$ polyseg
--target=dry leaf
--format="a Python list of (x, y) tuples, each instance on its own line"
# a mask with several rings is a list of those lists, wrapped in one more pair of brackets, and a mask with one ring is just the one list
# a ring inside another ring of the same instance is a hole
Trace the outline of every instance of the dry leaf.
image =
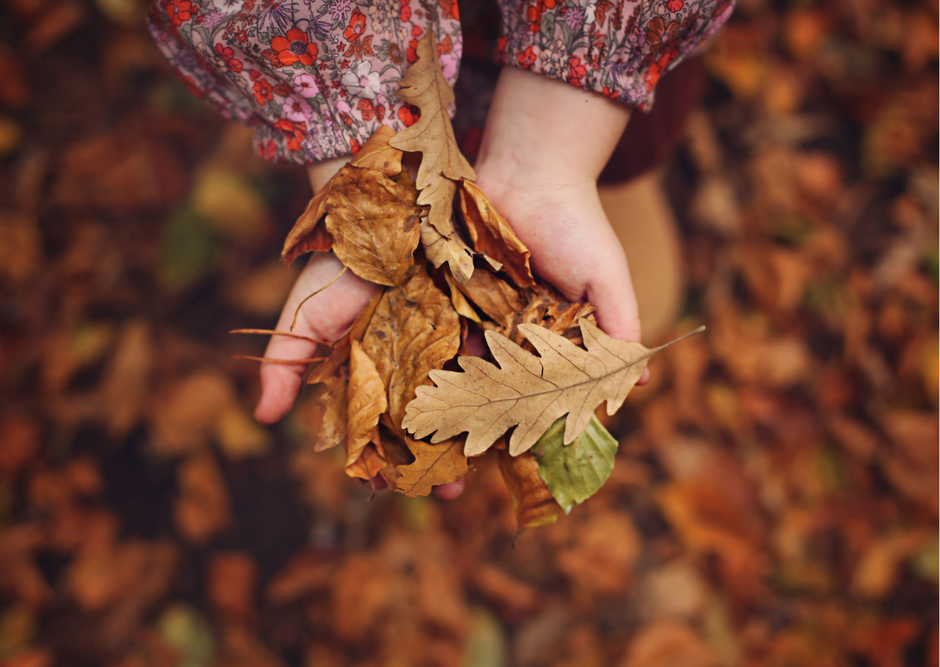
[(461, 316), (477, 323), (481, 323), (481, 319), (463, 293), (457, 286), (457, 282), (449, 271), (445, 271), (444, 275), (450, 291), (451, 301), (456, 312)]
[(639, 344), (612, 339), (586, 320), (580, 320), (580, 326), (587, 350), (578, 347), (563, 337), (531, 324), (522, 324), (519, 328), (540, 354), (538, 358), (501, 335), (486, 331), (486, 340), (499, 367), (476, 357), (461, 357), (457, 360), (464, 372), (432, 371), (429, 375), (437, 387), (418, 387), (416, 399), (408, 405), (402, 426), (421, 438), (434, 433), (431, 442), (439, 442), (463, 432), (468, 432), (465, 455), (480, 455), (511, 427), (516, 426), (510, 440), (510, 454), (516, 456), (528, 450), (559, 417), (568, 414), (564, 443), (569, 444), (583, 431), (597, 406), (606, 400), (608, 415), (614, 414), (642, 373), (650, 357), (665, 346), (649, 349)]
[[(298, 219), (285, 240), (281, 256), (283, 261), (289, 266), (299, 256), (308, 252), (319, 251), (323, 252), (331, 250), (332, 239), (323, 225), (318, 224), (326, 213), (326, 200), (338, 173), (312, 197), (303, 214)], [(402, 152), (392, 147), (387, 143), (395, 133), (390, 127), (382, 125), (364, 145), (350, 162), (354, 166), (377, 170), (392, 178), (402, 172)]]
[(427, 216), (421, 216), (420, 223), (421, 242), (427, 258), (436, 269), (446, 263), (457, 279), (461, 282), (467, 282), (474, 272), (472, 252), (455, 231), (446, 236), (431, 224)]
[[(364, 471), (362, 465), (357, 465), (364, 456), (364, 450), (373, 440), (380, 416), (388, 407), (385, 386), (377, 371), (374, 363), (363, 350), (361, 344), (355, 340), (351, 342), (350, 361), (350, 375), (347, 390), (348, 400), (347, 405), (348, 423), (346, 471), (350, 476), (371, 479), (372, 475), (368, 474), (371, 467), (367, 465)], [(385, 467), (384, 456), (380, 467)]]
[(475, 250), (502, 265), (501, 267), (519, 287), (535, 287), (535, 281), (533, 277), (529, 260), (530, 252), (517, 236), (505, 219), (501, 216), (480, 188), (470, 181), (462, 181), (460, 185), (460, 207)]
[(321, 385), (312, 401), (313, 412), (320, 417), (319, 424), (313, 424), (312, 432), (317, 433), (313, 449), (318, 452), (337, 446), (345, 442), (347, 433), (347, 389), (348, 365), (352, 340), (362, 340), (363, 334), (384, 294), (381, 290), (360, 313), (347, 333), (333, 344), (329, 357), (310, 372), (306, 380), (307, 385)]
[(476, 271), (469, 281), (455, 285), (465, 296), (491, 319), (504, 328), (508, 328), (517, 316), (525, 308), (525, 302), (519, 292), (508, 283), (488, 271)]
[(428, 31), (416, 46), (417, 61), (409, 67), (405, 77), (400, 80), (401, 87), (398, 94), (401, 99), (420, 108), (422, 116), (413, 125), (391, 138), (390, 145), (405, 151), (423, 153), (417, 177), (418, 204), (430, 206), (429, 223), (443, 239), (438, 239), (429, 231), (422, 238), (429, 259), (438, 267), (447, 260), (457, 279), (464, 283), (474, 271), (465, 243), (461, 241), (453, 224), (453, 201), (459, 179), (476, 180), (475, 173), (458, 148), (448, 113), (448, 106), (454, 102), (454, 94), (441, 70), (433, 31)]
[(564, 515), (564, 511), (555, 500), (547, 486), (538, 473), (538, 462), (532, 454), (524, 453), (515, 457), (510, 456), (505, 446), (498, 446), (498, 459), (499, 468), (510, 494), (517, 519), (517, 531), (520, 533), (526, 529), (555, 523), (559, 517)]
[(504, 329), (499, 331), (515, 343), (527, 348), (530, 347), (518, 327), (522, 323), (536, 324), (568, 339), (575, 344), (580, 346), (583, 342), (580, 329), (576, 322), (582, 318), (586, 318), (593, 324), (597, 324), (594, 317), (595, 307), (588, 303), (571, 303), (564, 301), (562, 295), (549, 285), (540, 282), (534, 291), (529, 291), (529, 302), (522, 308), (516, 310)]
[(463, 454), (461, 441), (457, 439), (438, 444), (429, 444), (406, 436), (405, 441), (409, 449), (415, 457), (415, 461), (408, 465), (401, 465), (396, 468), (401, 475), (396, 481), (396, 490), (410, 497), (427, 496), (435, 486), (460, 480), (468, 469), (467, 459)]
[(318, 251), (323, 252), (329, 251), (332, 247), (332, 239), (323, 225), (318, 224), (326, 212), (326, 199), (329, 192), (329, 183), (311, 198), (305, 210), (298, 219), (285, 240), (281, 256), (286, 265), (290, 266), (297, 257), (308, 252)]
[(350, 164), (363, 168), (374, 169), (391, 178), (401, 173), (402, 169), (402, 152), (388, 144), (395, 133), (390, 126), (380, 125), (376, 131), (366, 142), (350, 162)]
[(406, 406), (414, 397), (415, 388), (427, 382), (429, 372), (440, 368), (457, 354), (461, 342), (459, 318), (450, 301), (435, 285), (423, 269), (414, 270), (401, 289), (388, 289), (377, 307), (362, 341), (364, 350), (375, 363), (378, 373), (388, 388), (388, 412), (393, 430), (399, 433)]
[(336, 175), (326, 200), (326, 227), (333, 239), (333, 252), (348, 268), (364, 279), (374, 283), (391, 286), (401, 284), (413, 263), (413, 254), (418, 244), (420, 234), (414, 199), (410, 193), (377, 170), (365, 169), (347, 165)]

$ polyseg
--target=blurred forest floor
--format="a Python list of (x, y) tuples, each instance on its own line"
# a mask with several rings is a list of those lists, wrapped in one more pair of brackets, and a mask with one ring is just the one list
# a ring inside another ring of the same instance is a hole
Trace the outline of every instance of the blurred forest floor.
[(258, 391), (256, 364), (231, 359), (233, 354), (259, 354), (264, 343), (226, 335), (234, 327), (271, 327), (294, 276), (277, 262), (282, 239), (310, 195), (301, 169), (266, 164), (253, 155), (247, 131), (223, 122), (188, 94), (148, 38), (135, 0), (9, 0), (0, 11), (0, 662), (11, 667), (393, 666), (466, 667), (900, 667), (938, 664), (938, 47), (936, 2), (744, 0), (705, 57), (708, 92), (664, 178), (682, 230), (689, 292), (675, 335), (705, 322), (709, 331), (654, 359), (651, 385), (635, 391), (611, 426), (622, 442), (614, 473), (602, 491), (553, 527), (527, 531), (513, 544), (516, 523), (503, 485), (488, 459), (468, 474), (466, 495), (448, 504), (371, 492), (343, 475), (340, 454), (304, 450), (310, 418), (302, 408), (276, 429), (260, 428), (249, 415)]

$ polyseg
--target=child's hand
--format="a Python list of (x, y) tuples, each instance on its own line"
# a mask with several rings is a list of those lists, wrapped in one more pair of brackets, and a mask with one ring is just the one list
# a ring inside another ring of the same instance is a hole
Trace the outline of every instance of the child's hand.
[[(503, 69), (490, 112), (477, 166), (478, 184), (530, 250), (534, 269), (572, 301), (587, 300), (596, 306), (598, 323), (607, 334), (623, 340), (639, 341), (641, 329), (636, 301), (624, 251), (601, 206), (596, 187), (597, 178), (626, 126), (630, 110), (601, 96), (526, 71), (507, 67)], [(649, 380), (646, 371), (639, 385)]]

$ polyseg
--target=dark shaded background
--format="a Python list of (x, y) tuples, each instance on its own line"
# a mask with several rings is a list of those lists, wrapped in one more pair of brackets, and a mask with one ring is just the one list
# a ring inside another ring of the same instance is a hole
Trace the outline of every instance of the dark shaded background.
[[(662, 179), (681, 229), (684, 309), (663, 339), (706, 323), (709, 332), (655, 358), (651, 385), (637, 390), (609, 426), (622, 442), (616, 468), (604, 490), (555, 526), (526, 532), (515, 543), (513, 510), (492, 461), (480, 459), (463, 498), (450, 504), (378, 494), (343, 476), (341, 455), (303, 449), (313, 420), (302, 407), (276, 429), (259, 428), (248, 415), (258, 392), (255, 366), (230, 355), (260, 353), (264, 342), (227, 336), (230, 328), (272, 325), (293, 277), (277, 261), (281, 240), (310, 195), (302, 169), (266, 164), (253, 156), (247, 131), (222, 121), (188, 95), (148, 38), (136, 0), (10, 0), (0, 10), (0, 661), (18, 667), (271, 665), (342, 666), (891, 667), (937, 665), (938, 499), (938, 42), (936, 2), (745, 0), (704, 58), (704, 105), (693, 111)], [(484, 40), (467, 44), (482, 57)], [(463, 141), (475, 140), (468, 120)]]

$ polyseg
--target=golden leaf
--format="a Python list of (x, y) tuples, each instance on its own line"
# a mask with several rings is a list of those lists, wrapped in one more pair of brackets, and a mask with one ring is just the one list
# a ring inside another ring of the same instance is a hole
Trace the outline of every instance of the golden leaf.
[(396, 480), (396, 490), (410, 497), (427, 496), (435, 486), (459, 480), (468, 470), (467, 458), (463, 454), (461, 441), (454, 439), (438, 444), (430, 444), (405, 436), (405, 443), (415, 457), (415, 461), (408, 465), (398, 465), (397, 469), (401, 476)]
[(449, 271), (444, 271), (445, 279), (450, 290), (451, 300), (455, 310), (459, 315), (480, 324), (481, 319), (465, 296), (456, 285), (456, 282), (452, 275)]
[[(283, 260), (288, 266), (300, 255), (314, 251), (329, 251), (332, 246), (332, 240), (323, 225), (318, 224), (326, 213), (326, 200), (338, 173), (310, 200), (304, 212), (298, 219), (285, 240), (281, 255)], [(402, 152), (392, 147), (387, 143), (395, 133), (390, 127), (382, 125), (370, 138), (350, 162), (351, 165), (377, 170), (389, 177), (397, 176), (402, 170)]]
[(402, 170), (402, 152), (389, 145), (389, 141), (395, 134), (394, 130), (388, 126), (380, 125), (376, 131), (366, 142), (349, 163), (358, 167), (378, 170), (390, 178), (398, 175)]
[(497, 459), (500, 471), (509, 491), (516, 514), (519, 533), (529, 528), (553, 524), (564, 512), (560, 505), (556, 502), (549, 489), (538, 473), (538, 462), (532, 454), (524, 453), (515, 457), (510, 456), (504, 444), (497, 446)]
[(384, 290), (374, 296), (365, 309), (359, 314), (348, 332), (333, 344), (330, 354), (327, 359), (312, 370), (307, 376), (306, 385), (320, 385), (312, 402), (313, 412), (319, 415), (321, 421), (311, 429), (316, 435), (314, 450), (318, 452), (337, 446), (345, 442), (347, 435), (347, 378), (352, 342), (361, 340), (384, 293)]
[[(352, 340), (350, 350), (350, 371), (347, 389), (347, 449), (346, 472), (351, 476), (362, 476), (362, 472), (353, 466), (363, 458), (364, 450), (374, 439), (380, 415), (388, 408), (385, 386), (377, 371), (374, 363), (364, 351), (359, 341)], [(384, 467), (384, 459), (378, 468)], [(367, 467), (367, 479), (371, 478)]]
[(377, 371), (388, 389), (388, 412), (391, 423), (386, 424), (396, 432), (400, 432), (406, 404), (414, 398), (416, 387), (426, 383), (430, 371), (439, 369), (457, 354), (461, 342), (459, 318), (450, 301), (435, 285), (423, 269), (416, 269), (400, 289), (388, 289), (377, 307), (362, 342), (364, 350), (375, 363)]
[(510, 442), (510, 454), (516, 456), (528, 450), (559, 416), (568, 415), (563, 443), (569, 444), (583, 431), (598, 405), (606, 400), (608, 414), (613, 415), (641, 375), (651, 356), (671, 343), (650, 350), (640, 344), (614, 339), (583, 318), (580, 323), (586, 351), (564, 338), (532, 323), (518, 326), (541, 356), (533, 355), (498, 333), (486, 331), (486, 340), (499, 367), (476, 357), (458, 357), (463, 373), (437, 370), (428, 374), (437, 386), (416, 388), (417, 398), (408, 405), (402, 426), (420, 438), (434, 433), (431, 442), (439, 442), (463, 432), (468, 432), (465, 454), (471, 456), (483, 453), (508, 429), (515, 426)]
[(535, 281), (533, 277), (529, 260), (530, 252), (517, 236), (508, 223), (496, 210), (489, 200), (476, 184), (463, 180), (460, 185), (460, 207), (475, 250), (483, 254), (488, 258), (501, 264), (501, 270), (506, 272), (519, 287), (535, 287)]
[(417, 59), (400, 81), (401, 87), (398, 94), (401, 99), (420, 108), (421, 116), (418, 121), (389, 140), (391, 146), (405, 151), (423, 153), (417, 177), (418, 204), (430, 206), (429, 223), (447, 243), (442, 242), (429, 232), (421, 238), (425, 246), (431, 248), (426, 255), (438, 267), (447, 260), (455, 276), (462, 282), (469, 278), (473, 271), (472, 261), (468, 263), (469, 249), (460, 238), (453, 224), (453, 200), (456, 193), (456, 182), (462, 179), (476, 180), (476, 174), (458, 148), (448, 113), (448, 106), (455, 101), (454, 94), (441, 70), (433, 31), (429, 31), (418, 43), (416, 49)]
[(424, 249), (425, 255), (436, 269), (446, 263), (459, 282), (464, 283), (469, 281), (474, 272), (473, 259), (471, 251), (455, 231), (447, 237), (431, 224), (427, 216), (421, 216), (420, 221), (421, 242)]
[(378, 171), (346, 165), (337, 175), (327, 197), (326, 227), (333, 239), (333, 251), (343, 264), (365, 280), (382, 285), (397, 285), (403, 280), (414, 262), (413, 254), (418, 244), (420, 234), (414, 201), (411, 194)]
[(456, 286), (465, 296), (491, 319), (502, 327), (509, 327), (516, 317), (525, 308), (525, 302), (517, 290), (504, 280), (487, 271), (476, 271), (470, 280), (464, 283), (458, 283)]

